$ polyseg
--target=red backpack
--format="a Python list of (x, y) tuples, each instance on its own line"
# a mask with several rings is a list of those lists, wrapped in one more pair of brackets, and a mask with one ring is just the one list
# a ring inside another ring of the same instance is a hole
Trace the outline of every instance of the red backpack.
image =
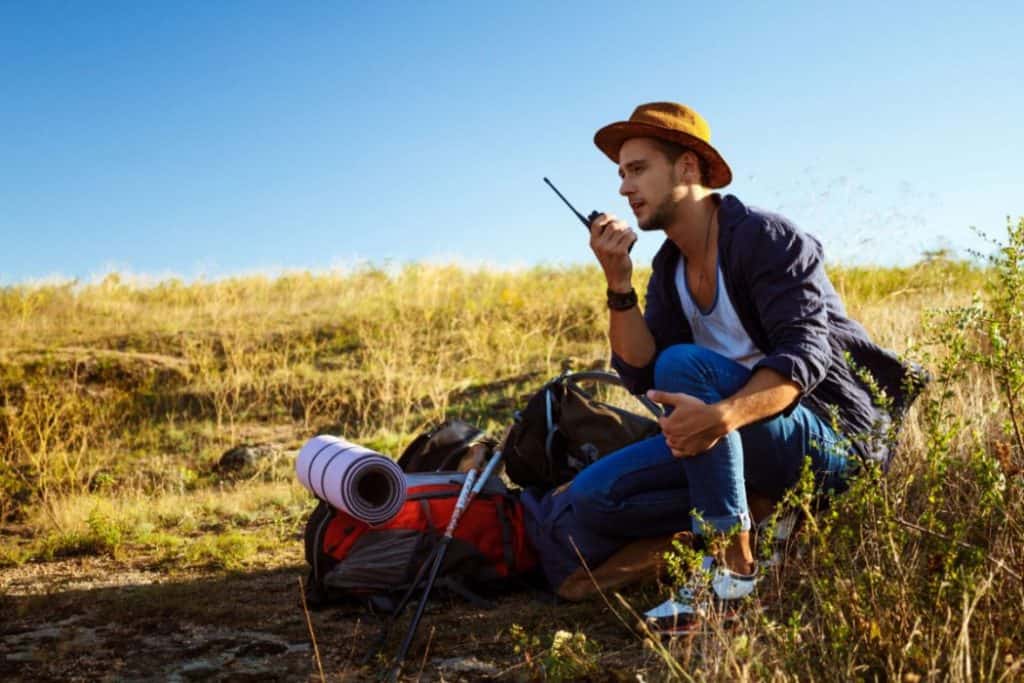
[[(383, 525), (372, 527), (321, 501), (307, 522), (304, 535), (306, 559), (311, 568), (307, 589), (307, 601), (316, 607), (339, 599), (362, 599), (404, 592), (416, 578), (418, 571), (444, 533), (466, 475), (458, 472), (407, 473), (408, 496), (398, 515)], [(525, 532), (522, 505), (498, 477), (492, 477), (461, 517), (439, 575), (439, 584), (472, 599), (476, 592), (502, 587), (537, 568), (537, 558)]]

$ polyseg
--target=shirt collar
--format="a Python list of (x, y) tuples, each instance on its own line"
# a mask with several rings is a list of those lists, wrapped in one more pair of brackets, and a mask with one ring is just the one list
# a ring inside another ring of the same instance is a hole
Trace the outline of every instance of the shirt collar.
[(724, 196), (719, 207), (719, 227), (724, 227), (731, 228), (737, 225), (745, 219), (749, 212), (747, 208), (738, 198), (730, 194)]

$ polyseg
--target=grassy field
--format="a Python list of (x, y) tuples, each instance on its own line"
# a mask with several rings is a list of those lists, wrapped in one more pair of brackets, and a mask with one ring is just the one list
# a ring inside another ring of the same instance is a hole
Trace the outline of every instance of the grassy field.
[[(10, 649), (0, 673), (23, 678), (166, 677), (190, 666), (230, 677), (231, 661), (269, 667), (267, 676), (290, 680), (316, 674), (297, 584), (302, 574), (300, 531), (313, 502), (292, 475), (294, 451), (310, 436), (329, 431), (395, 456), (421, 429), (448, 416), (466, 419), (497, 435), (529, 394), (564, 367), (604, 367), (608, 356), (602, 276), (595, 267), (543, 268), (506, 272), (414, 264), (390, 273), (368, 268), (355, 272), (137, 285), (114, 274), (97, 283), (0, 288), (0, 584), (1, 636)], [(715, 624), (687, 641), (655, 643), (632, 631), (628, 604), (642, 610), (670, 587), (650, 585), (592, 605), (554, 606), (532, 596), (511, 597), (493, 614), (457, 605), (429, 615), (411, 660), (425, 679), (489, 676), (509, 679), (716, 680), (1016, 680), (1024, 678), (1024, 456), (1020, 435), (1024, 373), (1024, 221), (995, 261), (984, 268), (937, 257), (909, 268), (832, 268), (830, 274), (850, 310), (879, 343), (925, 363), (937, 377), (905, 422), (898, 461), (886, 478), (871, 471), (828, 510), (808, 519), (783, 569), (770, 573), (738, 626)], [(359, 679), (379, 674), (379, 662), (358, 663), (360, 651), (374, 634), (364, 615), (320, 612), (312, 617), (328, 679)], [(239, 472), (217, 466), (222, 452), (242, 443), (262, 445), (261, 458)], [(149, 669), (132, 652), (154, 636), (168, 647)], [(40, 654), (51, 628), (79, 633), (51, 656)], [(487, 660), (475, 673), (444, 673), (455, 654)], [(231, 641), (237, 650), (261, 641), (265, 651), (223, 658), (215, 643)]]

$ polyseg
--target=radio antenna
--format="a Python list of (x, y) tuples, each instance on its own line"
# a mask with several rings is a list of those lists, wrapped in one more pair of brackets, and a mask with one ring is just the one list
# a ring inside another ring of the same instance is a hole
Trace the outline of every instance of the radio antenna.
[[(590, 230), (590, 222), (578, 211), (573, 206), (562, 194), (546, 176), (543, 180), (558, 196), (579, 219), (588, 230)], [(591, 220), (596, 216), (597, 212), (591, 213)]]

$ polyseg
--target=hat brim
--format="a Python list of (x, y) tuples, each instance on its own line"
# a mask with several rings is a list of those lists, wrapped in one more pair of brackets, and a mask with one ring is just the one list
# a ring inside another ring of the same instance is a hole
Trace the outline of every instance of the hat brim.
[(617, 164), (621, 146), (628, 139), (639, 137), (651, 137), (677, 143), (691, 149), (705, 160), (708, 166), (708, 187), (716, 189), (727, 186), (732, 180), (732, 172), (728, 165), (715, 148), (700, 138), (680, 131), (644, 123), (624, 121), (610, 124), (598, 130), (594, 137), (594, 143), (610, 160)]

